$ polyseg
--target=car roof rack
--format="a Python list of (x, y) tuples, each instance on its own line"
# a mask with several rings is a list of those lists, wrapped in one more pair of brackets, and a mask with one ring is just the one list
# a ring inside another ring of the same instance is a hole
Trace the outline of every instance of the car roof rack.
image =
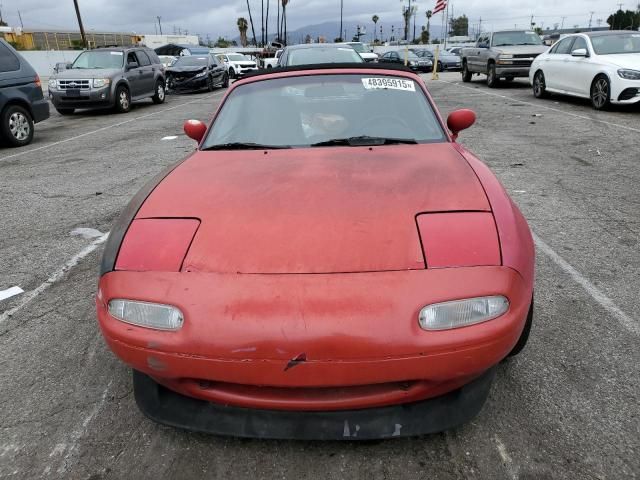
[(366, 70), (391, 70), (411, 73), (415, 73), (409, 68), (399, 64), (357, 63), (327, 63), (323, 64), (317, 64), (303, 65), (284, 67), (276, 67), (268, 69), (263, 69), (253, 72), (247, 73), (243, 78), (249, 78), (266, 75), (278, 73), (325, 70), (345, 69)]

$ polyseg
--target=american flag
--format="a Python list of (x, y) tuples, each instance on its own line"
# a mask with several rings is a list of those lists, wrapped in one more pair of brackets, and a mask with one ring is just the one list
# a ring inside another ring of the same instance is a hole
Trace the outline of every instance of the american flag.
[(446, 9), (447, 5), (447, 0), (437, 0), (437, 2), (433, 12), (434, 15)]

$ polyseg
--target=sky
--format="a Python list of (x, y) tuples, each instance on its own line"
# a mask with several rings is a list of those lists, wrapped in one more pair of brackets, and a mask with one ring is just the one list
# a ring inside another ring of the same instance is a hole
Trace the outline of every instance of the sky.
[[(173, 27), (216, 39), (221, 36), (232, 38), (237, 37), (236, 19), (242, 16), (248, 19), (246, 0), (78, 0), (86, 30), (105, 31), (118, 31), (155, 34), (156, 16), (160, 16), (164, 34), (173, 33)], [(606, 17), (618, 8), (618, 3), (624, 3), (623, 9), (636, 9), (640, 0), (576, 0), (572, 1), (544, 0), (450, 0), (450, 10), (456, 15), (466, 14), (472, 26), (477, 25), (482, 17), (482, 30), (506, 28), (528, 28), (532, 14), (536, 26), (551, 27), (564, 21), (564, 27), (587, 26), (589, 22), (590, 12), (594, 11), (592, 24), (597, 27), (599, 18), (605, 26)], [(26, 28), (51, 29), (78, 28), (72, 0), (0, 0), (0, 6), (3, 18), (11, 26), (19, 26), (18, 9)], [(287, 12), (289, 32), (301, 27), (331, 21), (339, 22), (340, 0), (290, 0)], [(370, 25), (373, 14), (377, 14), (385, 23), (390, 22), (402, 23), (401, 9), (409, 0), (344, 0), (344, 19)], [(270, 1), (272, 9), (270, 16), (270, 31), (275, 32), (277, 0), (250, 0), (257, 37), (259, 33), (261, 2)], [(418, 26), (426, 22), (425, 12), (435, 6), (435, 0), (413, 0), (412, 4), (417, 3), (419, 11)], [(436, 17), (432, 22), (441, 20)]]

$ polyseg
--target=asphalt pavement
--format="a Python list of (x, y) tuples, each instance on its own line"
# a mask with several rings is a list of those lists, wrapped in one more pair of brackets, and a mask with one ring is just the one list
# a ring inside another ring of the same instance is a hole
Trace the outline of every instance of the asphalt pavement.
[(142, 417), (133, 400), (130, 371), (107, 350), (97, 327), (93, 302), (104, 235), (133, 194), (153, 175), (193, 150), (195, 144), (181, 132), (185, 119), (209, 119), (225, 91), (169, 97), (165, 106), (143, 102), (126, 115), (95, 112), (62, 117), (53, 111), (51, 119), (37, 126), (34, 144), (22, 149), (0, 149), (0, 291), (18, 286), (26, 292), (0, 302), (0, 478), (31, 479), (217, 478), (288, 479), (343, 478), (382, 479), (631, 479), (640, 477), (640, 300), (640, 108), (615, 108), (607, 112), (594, 112), (587, 101), (563, 98), (536, 100), (524, 80), (491, 90), (479, 79), (463, 85), (459, 74), (443, 73), (437, 82), (426, 76), (428, 87), (444, 115), (457, 108), (473, 108), (479, 116), (476, 125), (459, 136), (461, 141), (490, 166), (526, 216), (537, 238), (536, 315), (530, 343), (519, 357), (500, 365), (488, 402), (476, 420), (453, 431), (418, 438), (362, 443), (263, 441), (222, 438), (160, 426)]

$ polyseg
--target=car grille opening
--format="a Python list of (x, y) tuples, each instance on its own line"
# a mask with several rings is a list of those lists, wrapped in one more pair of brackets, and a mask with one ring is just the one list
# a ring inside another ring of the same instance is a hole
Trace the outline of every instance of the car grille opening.
[(83, 80), (58, 80), (58, 88), (61, 90), (90, 90), (90, 79), (85, 79)]

